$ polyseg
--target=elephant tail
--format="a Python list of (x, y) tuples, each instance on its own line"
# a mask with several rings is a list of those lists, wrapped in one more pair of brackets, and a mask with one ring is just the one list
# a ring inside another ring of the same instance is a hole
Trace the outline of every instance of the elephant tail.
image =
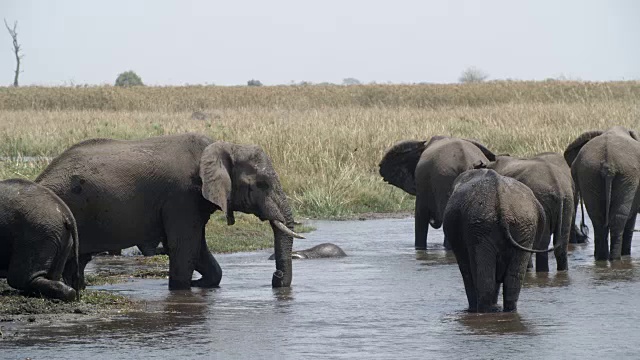
[(603, 167), (603, 174), (605, 182), (605, 220), (604, 224), (607, 228), (609, 225), (610, 210), (611, 200), (612, 184), (614, 176), (609, 166), (606, 163)]
[(520, 244), (512, 237), (507, 224), (506, 223), (503, 227), (505, 234), (510, 240), (511, 243), (517, 248), (523, 251), (533, 253), (546, 253), (554, 251), (562, 245), (563, 244), (558, 244), (556, 245), (552, 248), (544, 250), (540, 250), (532, 249), (525, 247)]
[(80, 300), (80, 279), (79, 252), (79, 240), (77, 228), (75, 221), (65, 220), (65, 225), (70, 232), (72, 237), (73, 242), (72, 247), (73, 255), (72, 264), (74, 268), (71, 280), (71, 286), (76, 292), (76, 300)]
[(505, 217), (502, 213), (502, 207), (500, 197), (500, 191), (497, 192), (498, 200), (498, 210), (497, 212), (501, 227), (503, 231), (505, 236), (509, 239), (513, 246), (523, 251), (533, 253), (546, 253), (554, 251), (562, 245), (558, 244), (552, 248), (544, 250), (540, 250), (532, 249), (525, 247), (520, 244), (513, 238), (509, 229), (509, 225)]

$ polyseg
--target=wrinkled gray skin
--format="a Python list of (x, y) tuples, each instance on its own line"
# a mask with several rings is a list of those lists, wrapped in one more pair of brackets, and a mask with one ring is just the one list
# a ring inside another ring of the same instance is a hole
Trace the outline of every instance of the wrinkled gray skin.
[[(68, 301), (78, 299), (80, 286), (78, 259), (78, 236), (75, 220), (70, 210), (61, 199), (48, 189), (30, 181), (22, 179), (11, 179), (0, 182), (0, 250), (0, 277), (6, 278), (9, 285), (14, 288), (25, 292)], [(60, 281), (63, 276), (67, 284)]]
[[(549, 238), (552, 234), (554, 246), (558, 249), (555, 254), (558, 272), (568, 270), (567, 250), (571, 231), (577, 231), (577, 237), (585, 237), (575, 226), (575, 210), (577, 203), (577, 199), (574, 195), (576, 191), (571, 174), (571, 170), (567, 165), (562, 155), (557, 153), (543, 153), (530, 158), (519, 158), (508, 156), (497, 156), (495, 161), (488, 164), (486, 168), (495, 170), (499, 174), (513, 178), (521, 182), (530, 188), (544, 209), (548, 225), (544, 237)], [(536, 257), (536, 272), (549, 272), (548, 253), (538, 253)]]
[[(415, 249), (422, 250), (426, 249), (429, 224), (436, 229), (442, 226), (444, 210), (451, 192), (453, 183), (456, 177), (463, 172), (478, 166), (495, 160), (495, 155), (480, 143), (470, 140), (439, 136), (434, 136), (428, 141), (418, 141), (412, 140), (402, 141), (392, 146), (385, 154), (379, 165), (379, 172), (385, 181), (402, 189), (408, 193), (416, 196), (415, 209)], [(445, 238), (445, 248), (450, 249)]]
[[(111, 250), (117, 250), (140, 244), (152, 244), (154, 248), (160, 240), (168, 251), (170, 259), (169, 289), (186, 289), (192, 286), (203, 287), (218, 287), (222, 276), (221, 268), (208, 249), (205, 239), (205, 226), (214, 210), (224, 211), (230, 225), (234, 223), (234, 210), (256, 215), (263, 221), (268, 220), (273, 227), (276, 268), (272, 280), (272, 287), (289, 287), (292, 279), (291, 257), (292, 237), (276, 226), (276, 220), (293, 229), (293, 219), (290, 207), (268, 155), (256, 145), (238, 145), (220, 141), (216, 142), (207, 137), (195, 134), (181, 134), (131, 141), (104, 139), (93, 139), (76, 144), (54, 159), (35, 181), (53, 191), (67, 203), (76, 217), (79, 234), (83, 240), (80, 244), (80, 266), (82, 271), (93, 254)], [(195, 281), (191, 280), (194, 269), (203, 277)]]
[(547, 225), (543, 208), (529, 188), (513, 178), (502, 176), (493, 170), (485, 169), (468, 170), (458, 177), (445, 211), (443, 230), (450, 243), (457, 260), (464, 283), (469, 305), (469, 310), (475, 312), (495, 312), (500, 284), (503, 283), (503, 311), (515, 311), (521, 287), (525, 274), (530, 252), (540, 252), (530, 247), (541, 249), (549, 245), (543, 236)]
[[(564, 155), (565, 159), (571, 166), (571, 171), (579, 193), (583, 200), (594, 229), (594, 255), (597, 260), (618, 260), (624, 255), (630, 255), (632, 236), (636, 218), (640, 205), (640, 138), (635, 131), (618, 126), (605, 131), (598, 130), (586, 132), (581, 135), (566, 148)], [(610, 249), (608, 240), (610, 235)]]
[[(334, 244), (330, 243), (322, 243), (306, 250), (292, 251), (292, 259), (304, 259), (325, 258), (329, 258), (342, 257), (347, 256), (345, 252), (338, 246)], [(272, 260), (276, 259), (275, 258), (275, 254), (273, 254), (267, 259)]]

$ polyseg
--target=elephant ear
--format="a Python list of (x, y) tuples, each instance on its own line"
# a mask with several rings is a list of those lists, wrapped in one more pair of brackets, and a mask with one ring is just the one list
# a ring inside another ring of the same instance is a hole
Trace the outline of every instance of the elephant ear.
[(415, 170), (421, 155), (427, 146), (426, 141), (406, 140), (397, 143), (390, 148), (385, 154), (379, 164), (379, 172), (383, 179), (387, 182), (402, 189), (412, 195), (416, 195)]
[(573, 162), (581, 149), (587, 142), (603, 133), (603, 131), (599, 130), (592, 130), (594, 131), (589, 131), (582, 134), (577, 138), (570, 144), (568, 146), (564, 152), (564, 156), (565, 160), (570, 167), (572, 166)]
[(215, 205), (226, 214), (228, 224), (231, 225), (235, 222), (233, 212), (229, 207), (232, 190), (231, 174), (233, 163), (229, 149), (230, 144), (220, 141), (218, 141), (206, 147), (201, 156), (199, 174), (202, 181), (202, 193), (203, 197)]
[(462, 139), (471, 143), (481, 150), (481, 151), (489, 161), (493, 161), (492, 162), (496, 160), (496, 155), (482, 144), (474, 140), (468, 139)]

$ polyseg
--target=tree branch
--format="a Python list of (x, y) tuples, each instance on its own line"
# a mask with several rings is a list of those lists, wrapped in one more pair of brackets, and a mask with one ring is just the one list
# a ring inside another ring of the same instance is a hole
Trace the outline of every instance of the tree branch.
[(18, 80), (19, 74), (24, 71), (20, 71), (20, 64), (22, 57), (23, 59), (24, 54), (20, 54), (21, 48), (20, 44), (18, 43), (17, 36), (17, 21), (15, 21), (12, 28), (7, 23), (6, 19), (4, 19), (4, 23), (9, 33), (12, 38), (13, 46), (13, 51), (15, 55), (16, 61), (16, 66), (13, 86), (18, 87)]

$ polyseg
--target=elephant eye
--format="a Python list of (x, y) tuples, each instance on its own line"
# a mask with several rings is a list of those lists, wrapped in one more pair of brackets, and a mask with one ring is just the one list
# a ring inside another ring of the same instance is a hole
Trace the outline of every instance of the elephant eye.
[(269, 185), (267, 181), (262, 180), (258, 180), (256, 184), (259, 189), (263, 190), (267, 190), (269, 189)]

